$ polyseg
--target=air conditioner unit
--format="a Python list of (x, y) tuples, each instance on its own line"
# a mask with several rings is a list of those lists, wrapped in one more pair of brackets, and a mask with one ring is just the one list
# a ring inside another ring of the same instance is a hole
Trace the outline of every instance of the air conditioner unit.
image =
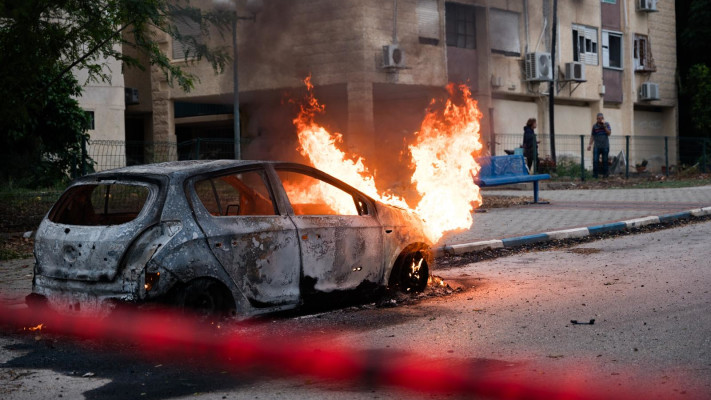
[(658, 11), (657, 6), (657, 0), (637, 0), (637, 10), (645, 12), (656, 12)]
[(391, 44), (383, 46), (383, 68), (405, 68), (405, 60), (404, 53), (400, 47), (396, 44)]
[(125, 105), (134, 105), (139, 104), (139, 93), (137, 88), (133, 88), (127, 87), (124, 89), (125, 93)]
[(659, 85), (655, 83), (645, 82), (640, 86), (639, 96), (640, 100), (660, 100), (659, 91)]
[(549, 81), (553, 80), (552, 62), (550, 53), (538, 52), (533, 53), (527, 53), (525, 59), (525, 73), (527, 81)]
[(585, 71), (584, 64), (580, 62), (570, 62), (565, 64), (565, 80), (569, 81), (573, 81), (584, 82), (585, 80)]

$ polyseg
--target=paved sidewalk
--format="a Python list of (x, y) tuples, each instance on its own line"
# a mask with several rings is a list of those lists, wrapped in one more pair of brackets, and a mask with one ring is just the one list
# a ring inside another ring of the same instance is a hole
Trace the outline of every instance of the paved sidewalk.
[[(504, 208), (490, 209), (482, 213), (475, 213), (473, 227), (467, 231), (445, 235), (439, 242), (438, 246), (459, 244), (532, 235), (546, 232), (606, 224), (641, 217), (666, 215), (711, 206), (711, 186), (668, 189), (616, 189), (594, 190), (541, 190), (540, 198), (551, 204), (533, 204)], [(482, 192), (483, 196), (493, 195), (504, 196), (530, 196), (530, 190), (487, 190)]]
[(32, 284), (32, 278), (34, 263), (34, 259), (30, 258), (0, 262), (0, 302), (10, 306), (24, 307), (24, 297), (31, 292)]

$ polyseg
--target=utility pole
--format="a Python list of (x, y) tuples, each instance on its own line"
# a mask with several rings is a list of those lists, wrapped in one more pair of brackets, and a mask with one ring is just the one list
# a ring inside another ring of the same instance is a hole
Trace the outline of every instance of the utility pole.
[(552, 79), (549, 86), (549, 113), (550, 135), (550, 143), (551, 155), (554, 165), (556, 165), (555, 133), (554, 110), (554, 101), (555, 97), (557, 73), (556, 66), (556, 53), (557, 31), (557, 8), (558, 2), (557, 0), (553, 0), (553, 13), (551, 29), (552, 29), (551, 59), (552, 75)]

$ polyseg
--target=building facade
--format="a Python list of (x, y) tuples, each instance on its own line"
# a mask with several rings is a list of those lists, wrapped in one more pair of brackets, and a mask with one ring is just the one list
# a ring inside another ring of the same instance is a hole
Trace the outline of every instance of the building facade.
[[(90, 121), (87, 132), (93, 140), (102, 140), (123, 141), (125, 137), (125, 105), (124, 76), (121, 72), (121, 62), (112, 58), (104, 60), (101, 73), (109, 77), (110, 81), (91, 80), (87, 70), (75, 69), (73, 73), (78, 82), (82, 85), (82, 94), (77, 99), (81, 108), (89, 114)], [(120, 50), (119, 45), (116, 50)]]
[[(240, 20), (237, 26), (239, 87), (243, 158), (283, 159), (300, 161), (292, 120), (296, 114), (295, 106), (287, 100), (304, 95), (302, 79), (311, 74), (316, 96), (327, 108), (320, 121), (326, 128), (343, 134), (345, 147), (372, 161), (382, 176), (394, 178), (404, 141), (417, 130), (431, 98), (442, 95), (447, 82), (467, 83), (483, 114), (482, 135), (486, 151), (503, 155), (494, 138), (499, 134), (521, 134), (527, 118), (537, 117), (542, 154), (548, 152), (548, 90), (555, 90), (555, 132), (562, 135), (588, 135), (596, 114), (602, 111), (613, 128), (613, 135), (677, 137), (676, 51), (674, 2), (665, 0), (593, 0), (557, 1), (556, 53), (552, 56), (553, 0), (266, 0), (255, 21)], [(126, 140), (180, 142), (200, 138), (232, 138), (232, 70), (217, 75), (207, 62), (193, 63), (185, 60), (182, 45), (164, 37), (160, 43), (165, 53), (201, 79), (189, 94), (169, 85), (161, 71), (125, 71), (126, 86), (139, 92), (138, 102), (126, 106)], [(210, 43), (230, 46), (231, 34), (209, 36)], [(238, 2), (237, 14), (246, 14), (242, 3)]]

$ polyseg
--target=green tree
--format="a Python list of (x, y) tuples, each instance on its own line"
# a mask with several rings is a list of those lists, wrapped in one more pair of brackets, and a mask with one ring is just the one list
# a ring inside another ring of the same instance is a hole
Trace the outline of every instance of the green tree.
[[(45, 94), (31, 104), (30, 113), (39, 116), (16, 120), (15, 124), (0, 140), (1, 152), (0, 163), (1, 179), (5, 182), (12, 182), (23, 187), (34, 188), (51, 186), (66, 179), (74, 171), (78, 171), (82, 163), (82, 143), (86, 139), (87, 117), (75, 98), (81, 94), (81, 88), (72, 74), (67, 74), (46, 89)], [(60, 67), (57, 65), (42, 74), (50, 80), (60, 72)]]
[(706, 64), (696, 64), (689, 69), (687, 81), (687, 90), (690, 97), (690, 104), (691, 118), (695, 128), (701, 132), (711, 132), (711, 70)]
[[(109, 81), (111, 73), (121, 73), (117, 71), (106, 72), (106, 60), (112, 58), (122, 61), (124, 67), (146, 68), (136, 58), (121, 51), (122, 46), (133, 46), (139, 55), (146, 56), (150, 64), (160, 68), (171, 85), (176, 84), (187, 91), (194, 87), (197, 78), (173, 64), (161, 50), (155, 34), (161, 31), (187, 44), (186, 59), (208, 60), (217, 72), (221, 72), (229, 58), (226, 48), (220, 47), (209, 48), (193, 36), (182, 37), (176, 26), (176, 21), (191, 21), (206, 37), (214, 26), (221, 35), (233, 16), (229, 13), (205, 11), (190, 4), (189, 0), (4, 0), (0, 5), (0, 131), (3, 147), (0, 151), (4, 165), (22, 146), (34, 146), (33, 151), (39, 151), (41, 164), (48, 169), (50, 165), (66, 169), (72, 158), (77, 159), (77, 143), (85, 133), (85, 122), (80, 122), (78, 105), (72, 99), (80, 94), (79, 87), (71, 75), (73, 69), (87, 70), (92, 81)], [(43, 175), (36, 175), (34, 166), (22, 164), (23, 159), (33, 163), (39, 162), (36, 157), (14, 159), (18, 164), (2, 171), (14, 171), (19, 180), (40, 179)]]
[(709, 21), (711, 17), (711, 3), (707, 0), (677, 0), (675, 3), (677, 20), (676, 24), (678, 41), (677, 49), (679, 96), (679, 123), (681, 136), (700, 137), (711, 138), (711, 126), (709, 122), (709, 111), (711, 111), (711, 98), (708, 91), (709, 79), (708, 68), (711, 64), (711, 43), (708, 39), (711, 34), (711, 25)]

